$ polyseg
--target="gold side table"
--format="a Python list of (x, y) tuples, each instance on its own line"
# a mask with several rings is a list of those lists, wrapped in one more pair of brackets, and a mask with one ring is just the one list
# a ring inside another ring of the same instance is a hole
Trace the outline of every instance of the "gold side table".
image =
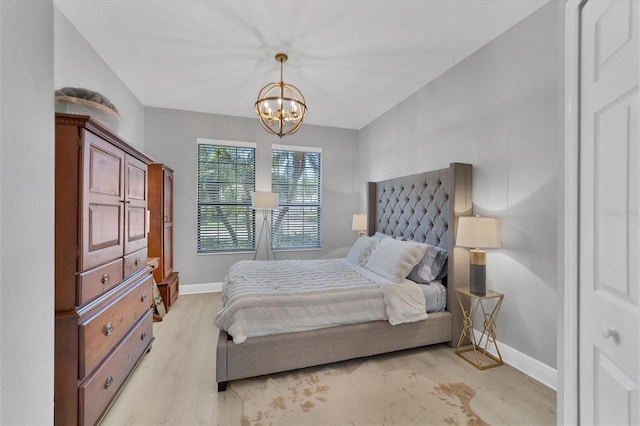
[[(455, 290), (463, 315), (463, 328), (456, 349), (455, 353), (479, 369), (482, 370), (503, 365), (502, 357), (497, 344), (496, 335), (496, 321), (503, 299), (504, 295), (490, 290), (487, 290), (485, 295), (476, 294), (471, 292), (468, 288), (456, 288)], [(473, 319), (477, 312), (479, 307), (481, 311), (483, 320), (483, 330), (478, 340), (473, 333)], [(470, 298), (470, 305), (469, 310), (465, 310), (460, 296), (466, 296)], [(471, 341), (470, 348), (461, 349), (462, 343), (468, 336)], [(497, 357), (487, 351), (491, 344), (495, 350)], [(491, 305), (493, 301), (493, 308), (490, 310)]]

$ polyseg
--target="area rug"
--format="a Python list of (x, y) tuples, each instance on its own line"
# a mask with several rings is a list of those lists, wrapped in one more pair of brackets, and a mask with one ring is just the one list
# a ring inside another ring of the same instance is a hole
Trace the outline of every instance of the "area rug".
[(351, 373), (346, 370), (327, 367), (273, 376), (232, 382), (230, 386), (241, 398), (243, 406), (242, 424), (247, 426), (276, 425), (423, 425), (429, 424), (458, 425), (488, 425), (470, 407), (476, 392), (465, 383), (438, 383), (414, 371), (402, 369), (384, 373), (374, 361), (366, 361)]

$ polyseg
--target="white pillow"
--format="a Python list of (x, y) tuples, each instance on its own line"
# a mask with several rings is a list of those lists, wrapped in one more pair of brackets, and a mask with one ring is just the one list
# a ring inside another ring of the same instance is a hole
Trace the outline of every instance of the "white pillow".
[(362, 236), (357, 240), (349, 251), (346, 258), (350, 262), (356, 265), (360, 266), (364, 266), (369, 258), (376, 245), (379, 243), (380, 239), (367, 236)]
[(399, 283), (405, 279), (412, 269), (421, 259), (425, 255), (426, 244), (410, 241), (403, 241), (390, 238), (382, 238), (376, 246), (365, 265), (365, 268), (391, 281)]
[(426, 284), (430, 283), (432, 281), (443, 278), (446, 274), (446, 268), (448, 256), (448, 251), (439, 247), (426, 244), (427, 248), (423, 257), (413, 269), (412, 269), (407, 278), (417, 283)]

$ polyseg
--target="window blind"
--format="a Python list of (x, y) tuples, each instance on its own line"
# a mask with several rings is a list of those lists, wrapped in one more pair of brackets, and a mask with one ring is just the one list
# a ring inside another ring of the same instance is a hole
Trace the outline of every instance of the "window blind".
[(300, 148), (288, 149), (281, 145), (272, 150), (272, 192), (279, 193), (279, 208), (273, 212), (271, 220), (272, 240), (273, 247), (277, 249), (296, 248), (312, 248), (321, 247), (321, 152), (316, 149), (300, 150)]
[(197, 239), (197, 253), (237, 251), (255, 250), (255, 212), (251, 208), (251, 194), (255, 189), (255, 147), (238, 144), (238, 146), (203, 143), (199, 141), (198, 148), (198, 174)]

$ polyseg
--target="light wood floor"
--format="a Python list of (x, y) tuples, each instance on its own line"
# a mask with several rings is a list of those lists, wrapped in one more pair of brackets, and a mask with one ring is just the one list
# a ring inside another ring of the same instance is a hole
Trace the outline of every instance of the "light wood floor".
[[(104, 418), (102, 425), (241, 425), (242, 401), (232, 389), (218, 394), (215, 378), (215, 349), (218, 334), (212, 320), (221, 304), (219, 292), (205, 294), (180, 296), (163, 321), (154, 324), (155, 341), (152, 350), (144, 358)], [(389, 371), (400, 368), (427, 369), (433, 372), (434, 380), (445, 382), (465, 382), (479, 390), (473, 401), (480, 409), (475, 411), (490, 410), (493, 418), (504, 419), (503, 423), (514, 423), (514, 419), (523, 424), (556, 424), (556, 392), (508, 366), (479, 371), (455, 355), (453, 349), (444, 344), (374, 357), (380, 367)], [(361, 365), (362, 359), (340, 363), (340, 368), (354, 369)]]

